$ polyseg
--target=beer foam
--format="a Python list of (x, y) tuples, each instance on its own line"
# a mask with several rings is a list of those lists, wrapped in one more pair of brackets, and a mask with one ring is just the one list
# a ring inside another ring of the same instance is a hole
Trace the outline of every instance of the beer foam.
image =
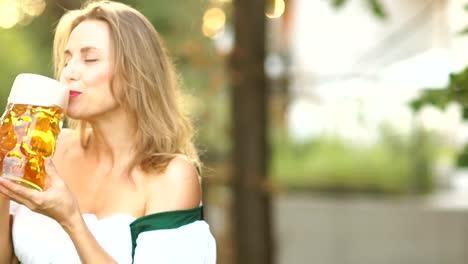
[(55, 106), (66, 110), (69, 98), (69, 89), (56, 80), (45, 76), (29, 73), (22, 73), (17, 76), (12, 86), (8, 99), (8, 103), (33, 105), (40, 106)]

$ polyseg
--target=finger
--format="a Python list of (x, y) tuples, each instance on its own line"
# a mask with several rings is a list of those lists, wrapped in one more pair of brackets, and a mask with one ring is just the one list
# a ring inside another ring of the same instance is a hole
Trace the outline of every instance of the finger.
[(44, 164), (45, 162), (45, 170), (48, 176), (53, 179), (58, 177), (58, 173), (54, 164), (51, 158), (46, 158)]
[(19, 184), (17, 184), (9, 180), (3, 179), (0, 178), (0, 186), (6, 191), (11, 194), (17, 195), (25, 198), (29, 200), (33, 200), (37, 198), (37, 191), (33, 190), (30, 189)]
[(27, 204), (37, 204), (37, 201), (39, 201), (39, 192), (36, 191), (20, 185), (8, 180), (0, 178), (0, 186), (1, 190), (0, 191), (11, 198), (20, 202), (26, 205)]
[(27, 200), (25, 198), (18, 195), (7, 188), (5, 188), (0, 182), (0, 193), (8, 199), (12, 201), (14, 201), (18, 203), (23, 204), (29, 208), (33, 205)]
[(48, 189), (50, 187), (60, 178), (57, 171), (55, 166), (51, 158), (46, 158), (44, 163), (45, 165), (45, 170), (47, 175), (46, 184), (46, 189)]
[(11, 193), (7, 188), (3, 187), (2, 183), (3, 179), (0, 179), (0, 194), (8, 198), (9, 199), (11, 199)]
[(20, 204), (24, 204), (25, 206), (30, 207), (32, 204), (24, 198), (17, 195), (7, 189), (2, 186), (0, 186), (0, 193), (8, 199), (15, 202)]

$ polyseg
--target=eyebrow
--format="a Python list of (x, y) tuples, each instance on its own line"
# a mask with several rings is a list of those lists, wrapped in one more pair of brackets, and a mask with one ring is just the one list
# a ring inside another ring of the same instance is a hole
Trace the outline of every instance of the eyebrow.
[[(90, 46), (85, 46), (87, 47), (84, 47), (80, 49), (80, 53), (86, 53), (93, 50), (99, 50), (98, 48)], [(73, 53), (70, 50), (66, 49), (65, 48), (64, 54), (66, 55), (70, 55)]]

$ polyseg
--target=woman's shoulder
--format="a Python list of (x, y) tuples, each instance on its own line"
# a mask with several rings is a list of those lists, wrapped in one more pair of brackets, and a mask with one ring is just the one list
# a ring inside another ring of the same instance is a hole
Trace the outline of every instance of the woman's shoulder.
[(190, 209), (198, 206), (201, 201), (201, 186), (198, 171), (193, 161), (184, 155), (176, 155), (169, 163), (165, 171), (161, 173), (149, 173), (146, 177), (148, 184), (148, 191), (147, 206), (145, 214), (150, 214), (167, 211)]

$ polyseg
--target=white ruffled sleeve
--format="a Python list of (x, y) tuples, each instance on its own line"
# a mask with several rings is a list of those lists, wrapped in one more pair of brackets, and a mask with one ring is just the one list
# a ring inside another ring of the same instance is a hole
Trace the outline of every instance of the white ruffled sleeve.
[(164, 264), (216, 264), (216, 242), (210, 231), (209, 225), (201, 218), (202, 207), (189, 210), (175, 211), (160, 213), (148, 216), (135, 220), (131, 225), (133, 252), (133, 264), (157, 263)]
[(141, 233), (136, 241), (137, 245), (135, 250), (134, 263), (137, 264), (151, 263), (172, 264), (216, 264), (216, 246), (215, 241), (209, 230), (207, 223), (203, 221), (197, 221), (197, 222), (175, 229), (160, 230)]

